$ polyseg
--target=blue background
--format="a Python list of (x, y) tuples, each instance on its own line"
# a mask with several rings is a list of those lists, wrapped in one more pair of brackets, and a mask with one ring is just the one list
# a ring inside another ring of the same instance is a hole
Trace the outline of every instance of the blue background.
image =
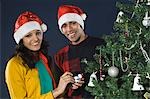
[(45, 23), (48, 25), (48, 30), (45, 34), (45, 36), (48, 41), (50, 45), (49, 52), (49, 53), (52, 57), (57, 51), (68, 43), (67, 39), (62, 35), (58, 28), (57, 21), (57, 10), (59, 5), (64, 4), (72, 4), (80, 7), (87, 14), (87, 18), (85, 22), (85, 32), (90, 35), (98, 37), (102, 36), (104, 34), (110, 34), (113, 30), (113, 24), (116, 19), (117, 11), (117, 9), (115, 5), (117, 0), (1, 0), (0, 3), (0, 54), (0, 97), (1, 99), (5, 99), (9, 98), (9, 96), (5, 81), (4, 73), (5, 67), (9, 57), (12, 55), (15, 50), (15, 43), (13, 38), (14, 24), (19, 14), (27, 10), (31, 11), (37, 14), (43, 21)]

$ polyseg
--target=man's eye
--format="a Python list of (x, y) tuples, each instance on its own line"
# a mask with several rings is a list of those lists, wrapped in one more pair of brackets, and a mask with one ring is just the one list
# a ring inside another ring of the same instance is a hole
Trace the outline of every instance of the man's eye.
[(72, 22), (72, 24), (76, 24), (76, 22)]
[(66, 24), (64, 24), (63, 23), (62, 28), (65, 28), (66, 26)]

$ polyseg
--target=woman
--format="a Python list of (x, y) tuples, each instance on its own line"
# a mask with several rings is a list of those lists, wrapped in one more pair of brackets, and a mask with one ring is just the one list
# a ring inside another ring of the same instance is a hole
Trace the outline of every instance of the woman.
[(48, 45), (46, 41), (44, 41), (43, 36), (43, 31), (44, 33), (47, 29), (46, 25), (43, 23), (39, 17), (31, 12), (27, 11), (26, 11), (19, 16), (15, 24), (15, 30), (14, 35), (13, 35), (16, 42), (17, 43), (16, 52), (13, 56), (8, 62), (7, 64), (5, 73), (7, 86), (10, 94), (11, 99), (22, 99), (26, 98), (31, 99), (52, 99), (57, 97), (63, 93), (68, 83), (74, 83), (73, 85), (76, 85), (73, 89), (76, 89), (83, 84), (78, 85), (73, 82), (75, 82), (73, 78), (73, 74), (69, 72), (65, 72), (60, 78), (58, 86), (56, 88), (56, 84), (50, 68), (51, 64), (51, 59), (48, 55)]

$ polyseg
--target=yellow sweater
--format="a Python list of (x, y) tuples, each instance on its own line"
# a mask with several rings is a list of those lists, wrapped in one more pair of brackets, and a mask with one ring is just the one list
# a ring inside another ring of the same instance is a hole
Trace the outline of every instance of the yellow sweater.
[(9, 60), (9, 62), (7, 64), (5, 72), (6, 82), (10, 95), (11, 99), (54, 99), (52, 92), (49, 92), (45, 94), (41, 95), (40, 92), (41, 88), (40, 87), (40, 80), (38, 75), (38, 71), (35, 69), (28, 69), (30, 68), (26, 65), (25, 67), (22, 63), (23, 61), (20, 56), (16, 56)]

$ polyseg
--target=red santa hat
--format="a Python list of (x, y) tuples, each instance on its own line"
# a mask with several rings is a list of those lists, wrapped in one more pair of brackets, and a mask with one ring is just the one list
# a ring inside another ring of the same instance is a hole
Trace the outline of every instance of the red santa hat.
[(20, 15), (16, 21), (15, 26), (14, 35), (13, 35), (16, 42), (18, 44), (21, 39), (28, 33), (31, 31), (36, 29), (41, 31), (42, 32), (46, 32), (47, 28), (47, 25), (43, 23), (39, 17), (33, 13), (28, 11), (27, 11), (25, 12), (24, 12), (21, 14)]
[(61, 30), (62, 25), (67, 22), (71, 21), (75, 21), (80, 24), (83, 29), (84, 29), (84, 21), (82, 21), (86, 19), (86, 14), (78, 7), (70, 5), (63, 5), (59, 7), (58, 12), (58, 21), (59, 29)]

